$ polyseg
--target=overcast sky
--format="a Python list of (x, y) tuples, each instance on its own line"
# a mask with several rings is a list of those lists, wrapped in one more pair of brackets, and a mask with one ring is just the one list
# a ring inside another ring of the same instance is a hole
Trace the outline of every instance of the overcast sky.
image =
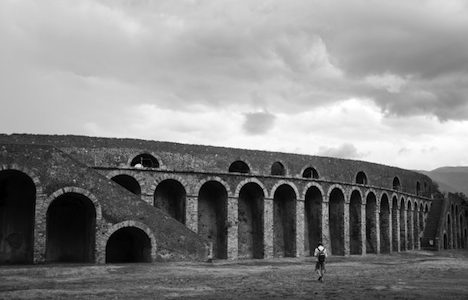
[(434, 1), (332, 1), (286, 1), (120, 0), (40, 1), (0, 0), (0, 133), (74, 134), (113, 137), (124, 137), (321, 155), (363, 160), (412, 169), (428, 170), (447, 165), (468, 165), (468, 1)]

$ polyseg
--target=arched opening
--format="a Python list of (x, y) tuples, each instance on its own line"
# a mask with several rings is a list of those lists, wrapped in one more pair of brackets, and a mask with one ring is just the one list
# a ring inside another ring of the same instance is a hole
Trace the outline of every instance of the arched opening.
[(398, 200), (395, 196), (392, 199), (392, 250), (397, 253), (400, 249), (399, 248), (399, 234), (400, 228), (398, 212)]
[(311, 167), (307, 167), (303, 172), (302, 177), (305, 178), (309, 178), (318, 179), (319, 177), (319, 175), (316, 169)]
[(362, 245), (363, 247), (362, 238), (362, 223), (361, 216), (362, 200), (361, 195), (358, 191), (354, 190), (351, 195), (349, 208), (350, 240), (350, 254), (362, 254)]
[(264, 207), (264, 193), (262, 188), (256, 183), (251, 182), (244, 185), (239, 192), (238, 205), (238, 258), (264, 258), (264, 250), (263, 243), (264, 239), (263, 230), (264, 226), (263, 225), (264, 219), (263, 215)]
[(271, 167), (271, 175), (280, 176), (284, 176), (286, 175), (286, 171), (284, 165), (280, 162), (274, 162)]
[(131, 162), (131, 166), (133, 167), (140, 168), (159, 168), (159, 163), (157, 159), (153, 156), (152, 155), (147, 153), (137, 155)]
[(329, 201), (329, 227), (330, 233), (331, 253), (334, 255), (344, 255), (344, 195), (342, 191), (338, 188), (334, 188), (330, 194)]
[(130, 263), (151, 262), (151, 241), (147, 234), (142, 230), (136, 227), (125, 227), (119, 229), (112, 234), (109, 238), (106, 245), (106, 263)]
[(455, 208), (455, 216), (454, 214), (455, 222), (455, 234), (456, 248), (460, 248), (460, 227), (459, 220), (458, 215), (459, 217), (458, 208), (458, 204)]
[(276, 189), (273, 200), (274, 207), (273, 216), (273, 230), (274, 228), (273, 246), (274, 256), (279, 257), (294, 257), (296, 253), (296, 195), (294, 189), (290, 186), (286, 184), (283, 184)]
[(443, 246), (446, 251), (448, 248), (448, 242), (447, 235), (448, 234), (444, 233), (443, 240), (444, 240), (443, 242)]
[(241, 173), (246, 174), (250, 173), (250, 169), (249, 166), (244, 162), (239, 160), (232, 163), (229, 168), (229, 172), (232, 173)]
[(413, 216), (412, 203), (409, 201), (408, 200), (407, 209), (407, 250), (411, 250), (414, 248), (413, 239)]
[(421, 186), (419, 181), (417, 181), (416, 184), (416, 195), (421, 195)]
[(368, 193), (366, 200), (366, 253), (377, 253), (377, 220), (376, 213), (377, 215), (376, 206), (376, 198), (374, 193)]
[(209, 181), (204, 183), (199, 192), (198, 199), (198, 234), (212, 243), (213, 257), (219, 259), (227, 259), (227, 192), (224, 186), (220, 182), (214, 181)]
[(390, 217), (391, 219), (390, 208), (388, 198), (384, 193), (381, 199), (381, 204), (379, 217), (380, 223), (380, 253), (390, 253), (391, 238), (390, 225)]
[(133, 177), (128, 175), (121, 174), (113, 177), (110, 179), (126, 189), (132, 193), (136, 195), (141, 195), (141, 189), (140, 185), (137, 180)]
[(318, 243), (321, 242), (322, 230), (322, 224), (321, 226), (322, 218), (322, 193), (317, 187), (313, 186), (307, 190), (305, 197), (305, 217), (304, 240), (305, 253), (309, 255), (313, 255), (314, 250)]
[(47, 212), (47, 225), (46, 262), (94, 262), (96, 215), (94, 204), (90, 199), (83, 195), (78, 193), (70, 192), (61, 195), (52, 201)]
[(392, 186), (393, 188), (393, 190), (397, 190), (397, 191), (401, 189), (400, 181), (398, 177), (394, 177)]
[(406, 249), (406, 226), (407, 228), (406, 221), (406, 208), (403, 197), (402, 199), (401, 197), (400, 206), (400, 251), (405, 251)]
[(368, 182), (366, 174), (362, 171), (361, 171), (357, 173), (355, 182), (358, 184), (366, 185)]
[(186, 191), (184, 187), (181, 183), (176, 180), (172, 179), (167, 179), (160, 182), (157, 187), (154, 193), (154, 201), (153, 205), (168, 213), (171, 217), (184, 224), (185, 224), (185, 217), (186, 195)]
[(22, 172), (14, 170), (0, 171), (0, 264), (10, 264), (33, 263), (34, 220), (36, 196), (36, 188), (34, 183), (30, 177)]

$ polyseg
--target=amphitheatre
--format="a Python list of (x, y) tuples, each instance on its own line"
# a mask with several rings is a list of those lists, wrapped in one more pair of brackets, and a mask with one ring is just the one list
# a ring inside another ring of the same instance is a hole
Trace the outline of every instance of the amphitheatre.
[(61, 135), (38, 135), (15, 134), (0, 136), (0, 265), (79, 262), (99, 264), (129, 262), (232, 260), (309, 256), (319, 241), (323, 242), (333, 256), (381, 254), (423, 249), (440, 250), (466, 247), (468, 207), (459, 198), (439, 194), (430, 178), (417, 172), (368, 162), (306, 155), (141, 140)]

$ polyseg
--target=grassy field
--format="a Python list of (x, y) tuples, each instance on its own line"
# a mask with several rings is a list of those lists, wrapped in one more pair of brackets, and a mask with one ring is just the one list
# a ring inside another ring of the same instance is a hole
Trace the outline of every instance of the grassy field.
[(427, 252), (423, 250), (389, 255), (375, 255), (343, 257), (330, 257), (327, 266), (327, 272), (323, 283), (319, 282), (314, 271), (315, 260), (311, 258), (291, 258), (264, 260), (226, 261), (216, 261), (212, 263), (164, 263), (142, 264), (100, 265), (69, 265), (7, 266), (0, 267), (0, 299), (175, 299), (468, 299), (468, 251)]

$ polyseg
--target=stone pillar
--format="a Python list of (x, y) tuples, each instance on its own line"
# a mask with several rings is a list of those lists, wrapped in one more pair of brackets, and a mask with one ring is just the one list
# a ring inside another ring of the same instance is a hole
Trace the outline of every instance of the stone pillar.
[(349, 213), (350, 203), (345, 201), (344, 206), (344, 254), (345, 256), (349, 256), (350, 254), (350, 218)]
[(362, 251), (362, 255), (366, 255), (367, 250), (366, 243), (367, 245), (366, 232), (366, 206), (367, 205), (363, 204), (361, 206), (361, 231)]
[(380, 207), (376, 207), (375, 212), (375, 240), (376, 245), (375, 246), (376, 254), (380, 254)]
[(323, 245), (327, 248), (332, 255), (331, 250), (330, 234), (329, 225), (329, 204), (327, 196), (324, 196), (324, 200), (322, 203), (322, 241)]
[[(400, 225), (400, 229), (403, 228), (403, 234), (405, 243), (402, 242), (404, 241), (400, 241), (400, 242), (402, 245), (402, 250), (406, 251), (408, 248), (407, 229), (408, 231), (407, 222), (407, 212), (406, 207), (403, 211), (403, 227), (401, 223)], [(400, 214), (401, 216), (401, 212), (400, 210)]]
[(273, 256), (273, 199), (267, 198), (265, 198), (264, 201), (264, 258), (272, 258)]
[(238, 258), (238, 199), (235, 197), (228, 197), (227, 201), (227, 255), (228, 259), (232, 259), (234, 260)]
[(393, 251), (393, 211), (391, 207), (389, 211), (389, 217), (388, 215), (389, 221), (388, 226), (389, 226), (388, 230), (389, 236), (389, 253), (392, 253)]
[[(393, 225), (391, 226), (396, 226), (395, 230), (396, 236), (394, 237), (392, 237), (394, 243), (395, 241), (396, 245), (397, 252), (399, 252), (401, 251), (400, 244), (401, 243), (400, 236), (400, 225), (401, 227), (400, 220), (400, 211), (397, 206), (397, 208), (395, 210), (396, 219), (393, 219), (392, 217), (392, 223), (395, 221), (395, 224), (392, 224)], [(392, 230), (392, 234), (394, 233)]]
[(408, 217), (407, 223), (409, 224), (409, 228), (407, 229), (409, 234), (407, 234), (407, 236), (409, 235), (408, 241), (408, 245), (407, 250), (413, 250), (414, 248), (414, 223), (413, 216), (414, 218), (413, 210), (407, 211)]
[(34, 233), (33, 254), (33, 263), (38, 264), (36, 263), (41, 263), (45, 262), (46, 246), (46, 219), (47, 211), (48, 207), (46, 207), (47, 203), (46, 202), (47, 197), (43, 194), (38, 194), (36, 198), (35, 217)]
[(304, 255), (304, 228), (305, 224), (304, 219), (305, 214), (304, 205), (304, 200), (299, 200), (299, 198), (296, 202), (296, 256), (299, 257), (303, 257)]
[(187, 195), (186, 198), (186, 204), (185, 219), (186, 227), (195, 232), (196, 234), (198, 231), (198, 200), (197, 196), (191, 195)]
[(415, 241), (414, 242), (414, 247), (416, 250), (420, 250), (420, 225), (419, 227), (420, 222), (419, 217), (419, 211), (416, 209), (415, 209), (413, 214), (415, 219), (413, 225)]

